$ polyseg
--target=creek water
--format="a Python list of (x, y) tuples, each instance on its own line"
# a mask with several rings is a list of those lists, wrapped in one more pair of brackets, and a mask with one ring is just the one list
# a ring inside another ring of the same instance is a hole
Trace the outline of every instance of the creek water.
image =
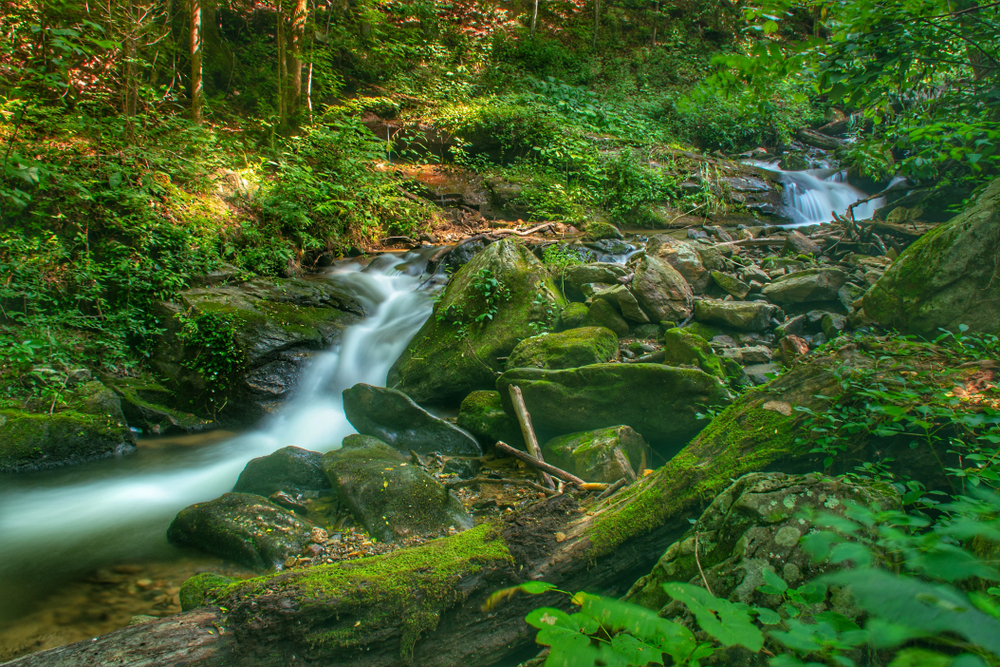
[(302, 377), (296, 396), (283, 411), (255, 430), (217, 442), (185, 441), (143, 443), (135, 454), (64, 469), (0, 477), (0, 630), (26, 617), (55, 597), (53, 604), (70, 604), (58, 593), (101, 568), (119, 567), (117, 574), (137, 573), (136, 566), (121, 563), (165, 563), (184, 558), (183, 552), (166, 543), (166, 528), (179, 510), (192, 503), (210, 500), (230, 490), (247, 461), (290, 445), (323, 452), (339, 447), (342, 438), (355, 431), (344, 416), (341, 391), (360, 382), (384, 386), (388, 370), (432, 312), (432, 293), (444, 283), (443, 277), (424, 275), (424, 268), (435, 247), (402, 255), (380, 255), (365, 266), (355, 263), (339, 265), (320, 278), (338, 282), (357, 296), (371, 316), (346, 330), (336, 348), (317, 355)]

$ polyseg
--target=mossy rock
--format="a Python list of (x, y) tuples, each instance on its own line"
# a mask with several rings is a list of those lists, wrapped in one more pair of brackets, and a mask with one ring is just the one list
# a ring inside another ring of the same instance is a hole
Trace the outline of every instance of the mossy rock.
[(597, 241), (607, 239), (613, 239), (620, 240), (624, 238), (620, 231), (614, 226), (605, 222), (593, 221), (586, 224), (583, 229), (586, 240), (591, 241)]
[(823, 301), (837, 301), (839, 291), (847, 281), (847, 274), (838, 269), (822, 268), (814, 268), (779, 277), (764, 287), (762, 292), (765, 297), (774, 302), (782, 305), (808, 303)]
[(723, 406), (732, 400), (732, 394), (718, 379), (697, 369), (677, 368), (656, 364), (635, 363), (631, 364), (600, 364), (565, 370), (513, 369), (503, 374), (496, 383), (508, 414), (513, 414), (507, 387), (514, 385), (520, 387), (536, 430), (542, 440), (565, 434), (604, 428), (610, 425), (627, 425), (639, 432), (662, 457), (669, 459), (706, 425), (696, 415), (708, 406)]
[(995, 179), (974, 204), (956, 217), (925, 234), (907, 249), (864, 296), (864, 312), (877, 322), (905, 333), (934, 336), (943, 328), (956, 333), (961, 325), (965, 325), (973, 332), (1000, 334), (1000, 281), (997, 277), (997, 254), (1000, 247), (1000, 179)]
[(694, 317), (699, 322), (727, 327), (735, 330), (747, 332), (758, 332), (772, 328), (772, 321), (777, 311), (777, 306), (761, 301), (750, 302), (728, 301), (720, 301), (704, 299), (695, 303)]
[(281, 566), (287, 557), (298, 554), (309, 542), (312, 525), (291, 512), (255, 494), (243, 493), (228, 493), (215, 500), (192, 505), (180, 511), (169, 527), (167, 533), (168, 540), (177, 545), (194, 547), (207, 553), (257, 569), (267, 569)]
[(565, 330), (583, 327), (589, 311), (589, 306), (583, 303), (574, 302), (567, 305), (561, 312), (557, 329)]
[(496, 442), (500, 441), (522, 450), (527, 450), (520, 427), (516, 419), (505, 412), (499, 393), (493, 390), (481, 390), (470, 393), (462, 402), (457, 421), (458, 426), (473, 434), (485, 449), (491, 448)]
[(561, 333), (544, 334), (526, 339), (517, 345), (509, 357), (506, 365), (508, 369), (520, 367), (554, 369), (572, 368), (610, 361), (618, 353), (618, 340), (616, 334), (610, 330), (602, 327), (584, 327), (569, 330)]
[(369, 437), (365, 440), (346, 438), (340, 450), (328, 452), (323, 458), (323, 467), (339, 498), (351, 511), (356, 521), (363, 524), (373, 538), (386, 542), (417, 535), (435, 535), (452, 528), (466, 530), (472, 527), (473, 521), (453, 494), (438, 481), (403, 457), (388, 445)]
[(204, 572), (189, 578), (180, 586), (179, 598), (182, 611), (187, 611), (205, 605), (210, 591), (232, 584), (233, 579), (218, 574)]
[(724, 379), (726, 374), (722, 361), (713, 351), (707, 340), (687, 329), (671, 328), (664, 333), (664, 343), (665, 363), (669, 364), (690, 365), (695, 366), (709, 374)]
[(710, 275), (715, 283), (723, 290), (737, 299), (742, 299), (748, 295), (750, 291), (750, 287), (746, 283), (731, 275), (718, 271), (712, 271)]
[(649, 447), (641, 436), (628, 426), (619, 425), (603, 429), (559, 436), (548, 441), (542, 448), (545, 461), (590, 482), (613, 483), (623, 478), (627, 480), (633, 475), (640, 475), (642, 470), (649, 465), (650, 457)]
[(567, 296), (576, 299), (581, 299), (587, 296), (583, 291), (583, 285), (594, 284), (617, 285), (619, 279), (625, 277), (629, 272), (623, 265), (605, 262), (592, 262), (583, 264), (566, 267), (563, 272), (563, 278)]
[(615, 306), (609, 301), (602, 299), (595, 299), (591, 305), (583, 323), (585, 327), (602, 327), (610, 330), (615, 333), (618, 337), (624, 337), (628, 335), (630, 330), (629, 324), (625, 320)]
[(90, 382), (67, 396), (71, 408), (52, 413), (34, 413), (14, 408), (0, 410), (0, 472), (20, 472), (75, 464), (101, 458), (130, 453), (135, 450), (134, 437), (124, 421), (117, 396), (98, 382)]
[(241, 473), (233, 489), (236, 493), (250, 493), (266, 497), (280, 491), (296, 494), (300, 494), (307, 491), (331, 489), (331, 487), (321, 465), (322, 454), (289, 445), (266, 456), (253, 459), (249, 462)]
[(197, 432), (217, 427), (215, 421), (169, 406), (178, 401), (173, 392), (147, 376), (136, 378), (105, 378), (105, 383), (118, 394), (121, 402), (121, 409), (128, 423), (132, 426), (140, 429), (143, 434), (154, 436)]
[[(527, 248), (507, 238), (487, 247), (453, 277), (436, 306), (434, 312), (390, 370), (386, 386), (401, 390), (419, 404), (457, 406), (469, 392), (479, 389), (492, 389), (498, 372), (502, 371), (501, 357), (507, 357), (519, 341), (533, 334), (533, 325), (548, 321), (550, 308), (557, 312), (566, 304), (546, 269)], [(488, 272), (504, 289), (492, 317), (474, 321), (488, 309), (481, 290), (475, 287), (481, 281), (480, 272)]]
[(360, 383), (343, 391), (344, 411), (349, 421), (360, 433), (375, 437), (403, 452), (415, 451), (419, 453), (439, 452), (451, 456), (480, 456), (482, 451), (477, 441), (468, 433), (456, 426), (427, 412), (401, 391)]

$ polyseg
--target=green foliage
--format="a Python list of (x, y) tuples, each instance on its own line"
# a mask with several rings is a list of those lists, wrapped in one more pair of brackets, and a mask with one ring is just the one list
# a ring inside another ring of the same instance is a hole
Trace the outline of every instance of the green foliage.
[(205, 312), (193, 316), (183, 313), (176, 315), (182, 325), (177, 337), (188, 352), (181, 362), (182, 366), (197, 373), (204, 383), (206, 394), (194, 400), (204, 402), (213, 412), (217, 412), (225, 406), (234, 377), (245, 366), (245, 352), (236, 339), (234, 325), (224, 314)]
[[(457, 327), (455, 337), (461, 339), (465, 338), (468, 334), (470, 326), (477, 325), (481, 327), (495, 318), (499, 311), (500, 304), (511, 300), (511, 292), (504, 282), (496, 277), (490, 269), (483, 268), (474, 276), (471, 286), (476, 293), (475, 304), (471, 312), (466, 312), (465, 306), (470, 304), (453, 304), (446, 309), (439, 309), (436, 316), (438, 322), (453, 324)], [(437, 298), (443, 296), (442, 292)]]

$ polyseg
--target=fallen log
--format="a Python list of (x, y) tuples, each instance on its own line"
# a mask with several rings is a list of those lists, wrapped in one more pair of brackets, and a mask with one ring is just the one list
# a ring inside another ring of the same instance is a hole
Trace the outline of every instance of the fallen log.
[[(523, 616), (536, 607), (566, 605), (564, 595), (516, 596), (484, 612), (483, 604), (496, 590), (529, 580), (546, 580), (565, 590), (618, 595), (649, 570), (667, 546), (683, 534), (708, 503), (738, 476), (764, 470), (796, 473), (815, 469), (820, 463), (811, 443), (796, 440), (808, 416), (790, 406), (821, 410), (829, 404), (818, 396), (838, 393), (844, 368), (873, 369), (873, 356), (852, 344), (807, 358), (767, 386), (751, 390), (721, 413), (682, 451), (659, 470), (605, 500), (581, 507), (567, 494), (545, 498), (499, 522), (382, 556), (282, 572), (206, 591), (206, 607), (124, 629), (91, 640), (19, 658), (6, 667), (77, 667), (96, 665), (232, 667), (276, 667), (293, 666), (384, 667), (512, 664), (538, 650)], [(869, 455), (868, 443), (858, 443), (837, 458), (848, 465)], [(916, 464), (913, 452), (895, 457), (901, 466)], [(891, 365), (883, 361), (878, 367), (892, 374)], [(899, 451), (911, 452), (904, 438)], [(938, 465), (928, 453), (928, 465)]]

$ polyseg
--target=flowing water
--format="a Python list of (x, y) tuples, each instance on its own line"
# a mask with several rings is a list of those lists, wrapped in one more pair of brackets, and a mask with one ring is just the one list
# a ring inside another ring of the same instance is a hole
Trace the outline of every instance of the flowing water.
[[(370, 317), (345, 331), (338, 348), (318, 355), (303, 376), (296, 398), (275, 418), (254, 431), (215, 443), (176, 443), (158, 446), (141, 446), (136, 454), (118, 459), (108, 459), (70, 468), (0, 478), (0, 623), (1, 627), (29, 614), (48, 595), (72, 585), (82, 576), (92, 577), (95, 569), (127, 562), (163, 562), (178, 558), (179, 551), (168, 544), (164, 532), (175, 514), (188, 504), (213, 499), (230, 490), (247, 461), (290, 445), (323, 452), (340, 446), (341, 439), (354, 431), (343, 413), (341, 391), (359, 382), (384, 385), (389, 368), (432, 312), (431, 292), (439, 288), (444, 279), (422, 274), (432, 248), (402, 256), (380, 255), (366, 267), (354, 263), (333, 268), (323, 279), (335, 281), (349, 288), (363, 302)], [(127, 576), (133, 566), (120, 566), (120, 575)]]

